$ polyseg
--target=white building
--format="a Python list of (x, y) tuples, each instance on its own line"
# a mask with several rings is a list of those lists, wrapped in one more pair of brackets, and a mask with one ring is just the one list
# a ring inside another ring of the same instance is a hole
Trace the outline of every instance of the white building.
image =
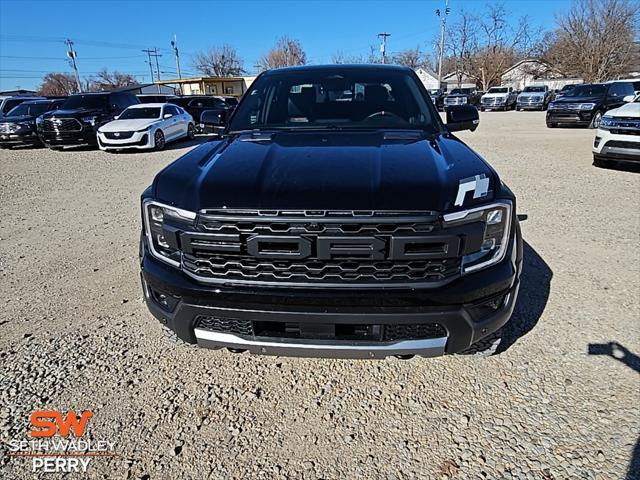
[(511, 86), (517, 90), (521, 90), (528, 85), (546, 85), (551, 89), (559, 89), (568, 84), (584, 83), (582, 79), (565, 77), (548, 63), (538, 59), (523, 59), (505, 70), (501, 76), (501, 86)]
[(454, 71), (444, 76), (442, 80), (445, 85), (446, 83), (446, 91), (450, 91), (456, 88), (476, 88), (476, 79), (473, 78), (468, 74), (464, 72), (458, 72)]
[(422, 67), (415, 70), (417, 75), (420, 79), (427, 90), (438, 89), (440, 88), (437, 76), (437, 74), (429, 69), (423, 68)]

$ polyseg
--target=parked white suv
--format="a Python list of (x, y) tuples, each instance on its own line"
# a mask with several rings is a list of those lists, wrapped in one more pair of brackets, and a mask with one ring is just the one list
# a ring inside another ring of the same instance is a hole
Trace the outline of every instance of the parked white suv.
[(516, 107), (517, 94), (512, 87), (502, 86), (504, 87), (491, 87), (481, 98), (481, 110), (499, 110), (497, 109), (507, 110)]
[(640, 162), (640, 95), (636, 95), (630, 102), (620, 107), (607, 111), (602, 118), (597, 130), (593, 146), (594, 165), (601, 168), (617, 161), (623, 161)]

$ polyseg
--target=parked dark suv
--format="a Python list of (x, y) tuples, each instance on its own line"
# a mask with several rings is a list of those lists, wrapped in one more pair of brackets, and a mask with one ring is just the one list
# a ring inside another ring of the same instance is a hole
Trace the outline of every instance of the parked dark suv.
[(203, 111), (214, 111), (222, 113), (223, 120), (226, 120), (227, 113), (234, 109), (221, 98), (213, 96), (185, 96), (172, 99), (171, 102), (180, 106), (191, 115), (196, 126), (196, 130), (200, 133), (200, 118)]
[(577, 85), (564, 96), (555, 100), (549, 104), (546, 116), (546, 126), (552, 128), (561, 125), (568, 125), (587, 126), (596, 129), (600, 124), (601, 119), (606, 111), (624, 105), (626, 96), (635, 96), (634, 83), (627, 81), (613, 81), (615, 82)]
[(202, 346), (263, 354), (373, 358), (419, 355), (427, 357), (459, 352), (496, 331), (511, 317), (518, 292), (523, 250), (514, 195), (487, 162), (451, 132), (477, 129), (480, 114), (474, 106), (460, 105), (447, 108), (447, 124), (443, 123), (419, 77), (410, 68), (387, 65), (330, 65), (285, 68), (263, 72), (253, 83), (230, 118), (221, 140), (203, 143), (159, 172), (141, 199), (142, 228), (140, 250), (141, 277), (145, 301), (152, 314), (182, 340)]
[(477, 89), (473, 88), (455, 88), (446, 95), (443, 102), (445, 108), (454, 105), (473, 105), (479, 108), (482, 94)]
[(0, 147), (7, 148), (14, 146), (24, 145), (43, 146), (37, 134), (36, 123), (36, 118), (46, 112), (58, 109), (65, 101), (65, 99), (46, 100), (34, 100), (21, 103), (8, 112), (8, 114), (0, 119)]
[(130, 105), (141, 103), (133, 93), (112, 91), (101, 93), (87, 93), (71, 95), (57, 111), (46, 113), (37, 119), (38, 134), (43, 143), (49, 148), (60, 148), (68, 146), (85, 145), (97, 146), (97, 131), (100, 126), (112, 120)]

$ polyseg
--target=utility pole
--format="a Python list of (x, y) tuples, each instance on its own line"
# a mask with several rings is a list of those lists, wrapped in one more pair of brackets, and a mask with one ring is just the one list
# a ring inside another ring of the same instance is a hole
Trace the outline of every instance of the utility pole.
[(76, 60), (77, 56), (77, 52), (73, 48), (73, 43), (69, 38), (65, 42), (68, 48), (67, 56), (70, 58), (71, 63), (74, 70), (78, 89), (79, 92), (82, 93), (82, 87), (79, 76)]
[[(174, 38), (171, 42), (171, 45), (174, 51), (176, 66), (178, 77), (181, 81), (181, 74), (179, 56), (179, 51), (177, 45), (177, 39), (175, 34), (174, 33)], [(180, 94), (182, 94), (182, 85), (183, 84), (179, 83)]]
[(141, 51), (145, 52), (148, 56), (148, 60), (150, 68), (151, 76), (151, 80), (153, 83), (153, 66), (151, 58), (152, 56), (155, 57), (156, 64), (157, 80), (157, 89), (160, 94), (160, 85), (159, 83), (161, 79), (160, 76), (160, 71), (158, 57), (163, 55), (157, 53), (157, 48), (154, 47), (153, 49), (146, 49)]
[(392, 35), (390, 33), (382, 32), (384, 33), (380, 33), (376, 36), (381, 39), (381, 44), (380, 48), (381, 54), (382, 63), (385, 64), (386, 62), (386, 38)]
[(442, 15), (440, 9), (435, 9), (436, 16), (441, 17), (441, 31), (440, 48), (438, 66), (438, 88), (441, 88), (442, 72), (442, 63), (444, 52), (444, 47), (446, 24), (446, 18), (450, 13), (450, 9), (448, 5), (448, 0), (445, 0), (445, 9)]

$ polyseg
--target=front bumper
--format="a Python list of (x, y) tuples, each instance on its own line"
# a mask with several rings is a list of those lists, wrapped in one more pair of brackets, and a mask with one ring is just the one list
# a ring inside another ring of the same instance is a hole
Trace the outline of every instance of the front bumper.
[[(459, 352), (497, 330), (509, 320), (516, 302), (522, 265), (522, 241), (519, 232), (514, 236), (505, 260), (490, 268), (459, 278), (443, 287), (419, 289), (400, 288), (366, 290), (317, 288), (295, 289), (225, 285), (213, 287), (201, 284), (174, 268), (152, 257), (146, 246), (146, 240), (142, 240), (141, 276), (145, 301), (151, 313), (184, 341), (212, 348), (226, 347), (261, 354), (311, 357), (378, 358), (394, 355), (415, 355), (430, 357)], [(293, 338), (285, 336), (263, 336), (197, 328), (198, 319), (204, 316), (234, 323), (265, 323), (307, 326), (311, 328), (339, 328), (343, 326), (372, 325), (386, 330), (387, 326), (440, 325), (444, 333), (440, 336), (428, 338), (407, 338), (391, 341), (338, 340), (329, 338)], [(160, 303), (162, 296), (170, 298), (169, 305)], [(495, 307), (487, 311), (489, 303)]]
[(545, 103), (542, 99), (541, 101), (518, 101), (516, 107), (517, 105), (517, 109), (524, 110), (541, 110), (545, 107)]
[(588, 126), (591, 124), (595, 111), (587, 111), (581, 112), (581, 111), (547, 110), (546, 121), (547, 124), (576, 125), (574, 126)]
[(106, 137), (104, 133), (100, 132), (97, 135), (99, 148), (103, 150), (141, 149), (149, 149), (154, 147), (152, 136), (150, 131), (146, 131), (142, 132), (134, 132), (131, 137), (124, 139), (111, 139)]
[(596, 131), (596, 135), (593, 146), (593, 153), (596, 158), (604, 160), (625, 161), (640, 162), (640, 135), (628, 134), (615, 134), (608, 130), (600, 128)]
[(42, 145), (41, 141), (36, 133), (32, 131), (24, 132), (10, 133), (0, 133), (0, 146), (8, 146), (31, 145)]
[(81, 130), (75, 131), (47, 131), (39, 130), (38, 134), (42, 142), (47, 146), (59, 146), (63, 147), (67, 146), (96, 145), (97, 141), (96, 132), (92, 126), (84, 126)]

